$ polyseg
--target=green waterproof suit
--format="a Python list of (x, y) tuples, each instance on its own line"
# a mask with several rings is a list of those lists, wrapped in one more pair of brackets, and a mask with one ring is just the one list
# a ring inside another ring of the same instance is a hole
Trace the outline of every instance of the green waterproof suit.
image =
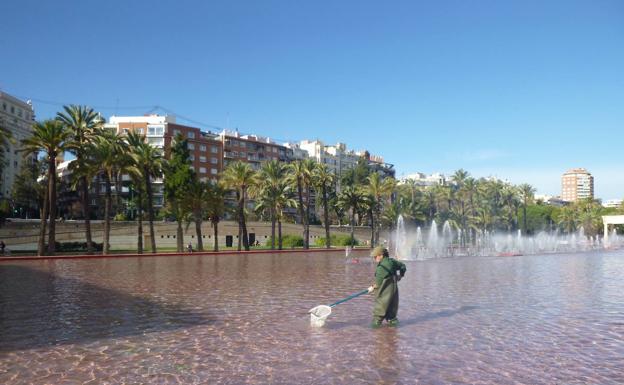
[(392, 258), (384, 257), (377, 265), (375, 273), (375, 302), (373, 310), (373, 320), (380, 322), (385, 319), (389, 321), (396, 320), (398, 311), (399, 301), (398, 280), (397, 271), (402, 278), (406, 271), (406, 267), (404, 263)]

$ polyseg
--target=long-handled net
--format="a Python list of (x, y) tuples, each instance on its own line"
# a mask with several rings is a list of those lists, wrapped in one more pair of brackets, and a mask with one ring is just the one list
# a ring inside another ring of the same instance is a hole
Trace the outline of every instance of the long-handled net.
[(349, 296), (330, 305), (320, 305), (313, 308), (309, 310), (311, 326), (316, 327), (323, 327), (327, 318), (331, 313), (333, 307), (337, 305), (345, 302), (362, 295), (368, 293), (367, 289)]
[(311, 326), (316, 327), (320, 327), (324, 326), (326, 319), (330, 315), (332, 311), (330, 306), (324, 305), (320, 305), (313, 308), (309, 311), (310, 317)]

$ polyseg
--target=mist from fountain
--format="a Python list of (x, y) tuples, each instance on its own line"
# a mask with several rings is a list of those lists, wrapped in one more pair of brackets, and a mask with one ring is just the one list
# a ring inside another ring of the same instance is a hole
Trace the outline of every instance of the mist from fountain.
[(568, 234), (562, 234), (558, 230), (551, 232), (541, 231), (533, 235), (526, 236), (519, 230), (513, 232), (505, 232), (475, 231), (473, 235), (470, 231), (463, 232), (459, 229), (455, 229), (449, 221), (445, 221), (440, 229), (434, 219), (429, 227), (410, 228), (401, 215), (397, 222), (397, 228), (391, 238), (395, 241), (394, 249), (396, 257), (406, 260), (421, 260), (433, 258), (474, 255), (481, 256), (489, 255), (508, 256), (543, 253), (587, 251), (607, 247), (624, 247), (624, 236), (620, 235), (614, 230), (609, 234), (608, 243), (604, 243), (601, 236), (590, 237), (585, 235), (585, 229), (581, 227), (575, 232)]

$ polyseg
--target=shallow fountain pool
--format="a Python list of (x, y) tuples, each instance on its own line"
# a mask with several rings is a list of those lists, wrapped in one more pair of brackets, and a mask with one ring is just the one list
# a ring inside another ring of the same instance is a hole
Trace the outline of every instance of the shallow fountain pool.
[(508, 257), (468, 257), (409, 262), (407, 276), (401, 283), (400, 328), (369, 329), (372, 299), (367, 295), (335, 307), (324, 328), (310, 328), (307, 310), (318, 304), (327, 304), (369, 286), (373, 267), (367, 257), (358, 262), (334, 255), (310, 254), (193, 256), (8, 262), (0, 263), (0, 384), (44, 383), (107, 384), (165, 383), (198, 384), (203, 383), (366, 384), (370, 383), (573, 384), (612, 384), (624, 382), (624, 251)]

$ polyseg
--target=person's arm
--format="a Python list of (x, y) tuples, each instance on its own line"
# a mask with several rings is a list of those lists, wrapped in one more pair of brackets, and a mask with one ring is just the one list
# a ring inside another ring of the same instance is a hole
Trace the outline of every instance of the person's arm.
[(397, 260), (395, 260), (397, 265), (397, 269), (400, 273), (401, 278), (402, 277), (405, 275), (406, 269), (406, 265), (403, 263)]

